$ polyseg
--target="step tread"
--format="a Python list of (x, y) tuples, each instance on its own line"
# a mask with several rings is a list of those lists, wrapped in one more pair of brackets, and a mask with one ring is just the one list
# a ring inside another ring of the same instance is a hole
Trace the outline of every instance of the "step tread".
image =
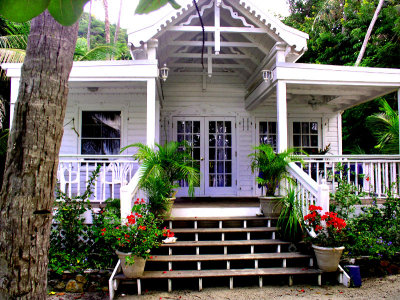
[[(319, 269), (297, 268), (261, 268), (257, 269), (234, 269), (214, 270), (174, 271), (145, 271), (143, 275), (139, 278), (145, 279), (160, 278), (172, 279), (170, 278), (194, 278), (217, 277), (224, 277), (247, 276), (256, 276), (279, 275), (303, 275), (320, 274), (323, 272)], [(119, 279), (126, 279), (123, 274), (119, 274), (114, 278)]]
[(248, 227), (246, 228), (194, 228), (174, 228), (170, 229), (175, 233), (221, 233), (240, 232), (271, 232), (276, 231), (279, 229), (276, 227)]
[(247, 216), (229, 217), (225, 217), (221, 216), (223, 217), (174, 217), (166, 218), (165, 221), (231, 221), (229, 220), (236, 221), (241, 220), (245, 221), (254, 220), (277, 220), (278, 218), (279, 217), (274, 217), (254, 216)]
[(265, 259), (288, 259), (305, 258), (309, 258), (312, 256), (296, 252), (288, 252), (286, 253), (268, 253), (246, 254), (232, 254), (226, 255), (222, 254), (190, 255), (161, 255), (151, 256), (153, 257), (147, 261), (163, 262), (184, 261), (221, 261), (228, 260), (226, 261), (235, 260), (242, 260)]
[(187, 247), (208, 246), (236, 246), (259, 245), (275, 245), (290, 244), (290, 242), (287, 242), (276, 239), (261, 239), (259, 240), (239, 240), (217, 241), (177, 241), (176, 243), (166, 244), (162, 244), (161, 247)]

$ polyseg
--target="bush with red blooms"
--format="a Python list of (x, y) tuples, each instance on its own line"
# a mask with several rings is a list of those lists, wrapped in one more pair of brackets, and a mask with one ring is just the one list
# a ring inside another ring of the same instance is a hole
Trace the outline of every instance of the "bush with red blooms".
[[(156, 218), (154, 214), (149, 211), (150, 206), (142, 199), (141, 200), (137, 199), (134, 203), (131, 214), (122, 222), (119, 216), (112, 212), (104, 211), (104, 228), (102, 229), (100, 234), (104, 237), (106, 241), (112, 245), (113, 249), (123, 252), (142, 257), (147, 259), (150, 255), (150, 250), (157, 247), (161, 244), (161, 240), (167, 231), (159, 228), (163, 220)], [(169, 235), (174, 234), (168, 230)]]
[(345, 240), (345, 235), (343, 230), (346, 226), (346, 222), (342, 219), (337, 217), (337, 213), (331, 212), (326, 212), (321, 216), (322, 207), (313, 205), (310, 205), (309, 208), (310, 213), (304, 216), (305, 225), (308, 230), (315, 233), (316, 237), (309, 237), (305, 239), (311, 241), (315, 245), (323, 247), (338, 247), (342, 246)]

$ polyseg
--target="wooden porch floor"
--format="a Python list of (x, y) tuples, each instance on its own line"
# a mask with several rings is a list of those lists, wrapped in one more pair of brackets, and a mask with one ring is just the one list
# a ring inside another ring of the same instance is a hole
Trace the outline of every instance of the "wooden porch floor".
[(177, 198), (174, 204), (174, 208), (200, 208), (225, 207), (238, 208), (243, 207), (259, 207), (259, 199), (256, 197), (199, 197), (195, 198), (181, 197)]

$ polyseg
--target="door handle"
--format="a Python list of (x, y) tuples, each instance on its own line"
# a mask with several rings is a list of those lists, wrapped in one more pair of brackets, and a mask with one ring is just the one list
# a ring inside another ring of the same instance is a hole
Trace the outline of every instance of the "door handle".
[(204, 159), (205, 158), (201, 157), (200, 160), (203, 161)]

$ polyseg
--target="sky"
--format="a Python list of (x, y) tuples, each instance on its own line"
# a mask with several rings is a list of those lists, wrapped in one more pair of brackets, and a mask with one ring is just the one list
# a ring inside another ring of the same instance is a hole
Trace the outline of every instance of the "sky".
[[(121, 17), (121, 28), (140, 28), (154, 24), (167, 15), (174, 9), (168, 4), (160, 10), (151, 13), (147, 15), (134, 15), (134, 12), (139, 0), (123, 0), (123, 7)], [(256, 10), (267, 12), (272, 15), (280, 15), (285, 16), (289, 15), (288, 6), (285, 0), (276, 0), (272, 1), (268, 0), (246, 0), (247, 3)], [(116, 23), (118, 16), (120, 0), (108, 0), (109, 8), (109, 17), (111, 23)], [(92, 15), (99, 19), (104, 20), (104, 15), (103, 0), (92, 0)], [(186, 7), (187, 5), (192, 3), (192, 0), (176, 0), (181, 6)], [(85, 11), (89, 12), (89, 1), (85, 7)], [(225, 0), (225, 3), (229, 3), (229, 0)]]

